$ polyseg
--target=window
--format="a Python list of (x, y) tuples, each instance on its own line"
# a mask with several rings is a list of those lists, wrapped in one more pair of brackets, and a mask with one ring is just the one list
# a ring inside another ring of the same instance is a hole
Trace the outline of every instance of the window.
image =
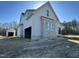
[(49, 10), (47, 10), (47, 16), (49, 16)]
[(52, 22), (50, 25), (50, 29), (52, 29)]
[(49, 26), (50, 31), (51, 30), (54, 29), (54, 24), (50, 23)]
[(47, 21), (45, 21), (45, 29), (48, 30), (53, 30), (54, 28), (54, 24)]
[(48, 30), (49, 30), (49, 22), (47, 21), (45, 21), (45, 29)]
[(50, 22), (49, 27), (51, 30), (51, 24)]

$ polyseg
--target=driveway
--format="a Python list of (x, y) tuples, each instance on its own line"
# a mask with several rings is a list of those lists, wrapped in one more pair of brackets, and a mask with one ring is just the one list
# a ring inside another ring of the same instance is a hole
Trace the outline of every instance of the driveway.
[(69, 42), (67, 38), (63, 38), (59, 37), (58, 38), (52, 39), (41, 39), (37, 41), (28, 41), (27, 39), (19, 38), (12, 38), (6, 39), (8, 38), (1, 40), (0, 41), (0, 57), (2, 58), (6, 58), (4, 57), (9, 58), (62, 58), (66, 57), (64, 58), (71, 57), (79, 57), (79, 47), (78, 49), (79, 45), (75, 43)]

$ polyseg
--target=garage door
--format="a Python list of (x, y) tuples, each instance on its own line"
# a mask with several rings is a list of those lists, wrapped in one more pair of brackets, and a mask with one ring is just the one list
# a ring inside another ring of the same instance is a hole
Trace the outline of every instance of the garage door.
[(12, 32), (8, 32), (8, 36), (13, 36), (14, 33)]
[(31, 27), (29, 27), (25, 29), (25, 38), (30, 38), (31, 40)]

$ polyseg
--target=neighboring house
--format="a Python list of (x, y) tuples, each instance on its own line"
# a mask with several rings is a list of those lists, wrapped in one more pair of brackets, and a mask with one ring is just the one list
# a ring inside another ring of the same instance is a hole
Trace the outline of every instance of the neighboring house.
[(45, 4), (38, 8), (33, 10), (31, 9), (26, 10), (26, 12), (21, 14), (20, 23), (19, 22), (18, 32), (17, 33), (18, 37), (30, 38), (33, 39), (46, 38), (53, 38), (58, 36), (59, 34), (58, 35), (59, 32), (60, 24), (59, 20), (56, 15), (50, 3), (51, 2), (46, 2)]
[(11, 37), (9, 36), (15, 37), (16, 35), (15, 36), (16, 32), (15, 29), (10, 29), (6, 30), (6, 36)]

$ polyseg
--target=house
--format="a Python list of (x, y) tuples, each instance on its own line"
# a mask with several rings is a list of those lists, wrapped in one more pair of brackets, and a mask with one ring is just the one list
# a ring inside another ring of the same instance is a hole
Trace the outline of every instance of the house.
[(15, 29), (7, 29), (6, 32), (6, 36), (9, 37), (15, 37), (16, 36), (15, 32), (16, 33)]
[(59, 34), (58, 35), (59, 31), (60, 27), (61, 28), (59, 20), (52, 7), (50, 3), (51, 2), (46, 2), (45, 4), (36, 9), (29, 9), (24, 12), (26, 13), (21, 13), (21, 16), (19, 25), (17, 35), (19, 37), (29, 38), (35, 40), (33, 39), (46, 38), (53, 38), (58, 36)]

